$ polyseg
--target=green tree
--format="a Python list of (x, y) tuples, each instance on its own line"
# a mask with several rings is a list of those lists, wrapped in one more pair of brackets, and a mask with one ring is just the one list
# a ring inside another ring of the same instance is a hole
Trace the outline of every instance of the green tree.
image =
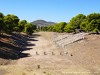
[(31, 23), (27, 23), (26, 25), (25, 23), (25, 27), (24, 32), (30, 35), (32, 35), (34, 28), (34, 27)]
[(67, 24), (66, 22), (62, 22), (58, 23), (55, 23), (53, 27), (52, 25), (52, 31), (57, 32), (64, 32), (64, 29)]
[(53, 29), (51, 29), (55, 32), (57, 32), (58, 28), (58, 24), (56, 22), (53, 26)]
[[(82, 14), (78, 14), (78, 15), (72, 18), (68, 24), (69, 25), (65, 27), (67, 28), (64, 28), (69, 30), (67, 31), (71, 30), (69, 31), (75, 31), (75, 29), (80, 29), (80, 27), (81, 23), (85, 20), (86, 16)], [(64, 30), (66, 31), (68, 30)], [(68, 29), (68, 28), (69, 28), (70, 29)]]
[(64, 32), (64, 29), (67, 24), (66, 22), (60, 22), (58, 25), (58, 26), (57, 30), (58, 28), (57, 32)]
[(4, 17), (4, 22), (6, 26), (6, 30), (4, 30), (8, 33), (10, 33), (15, 30), (13, 29), (18, 26), (19, 19), (16, 15), (8, 14), (8, 15)]
[(49, 31), (53, 31), (53, 26), (49, 25), (47, 27), (48, 32)]
[(4, 32), (4, 24), (3, 20), (4, 16), (3, 13), (0, 12), (0, 34), (3, 30)]
[(33, 30), (36, 30), (37, 28), (35, 24), (32, 24)]
[(100, 30), (100, 13), (91, 13), (93, 14), (89, 14), (86, 18), (81, 24), (81, 27), (84, 31), (89, 32), (94, 32), (98, 33)]
[(27, 21), (26, 20), (22, 20), (18, 22), (19, 31), (22, 32), (24, 31), (25, 26), (27, 23)]
[(80, 27), (82, 30), (86, 32), (88, 29), (87, 30), (88, 21), (86, 19), (81, 23)]
[(45, 26), (40, 29), (43, 31), (48, 31), (48, 27), (46, 26)]
[(66, 33), (67, 31), (69, 33), (74, 32), (73, 28), (69, 25), (66, 25), (64, 29)]

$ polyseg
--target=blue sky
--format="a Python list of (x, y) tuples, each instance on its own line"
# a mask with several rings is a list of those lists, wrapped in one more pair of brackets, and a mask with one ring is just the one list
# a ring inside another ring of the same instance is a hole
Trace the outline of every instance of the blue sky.
[(97, 12), (98, 14), (100, 11), (100, 0), (0, 0), (0, 12), (4, 13), (4, 15), (10, 14), (14, 14), (18, 16), (21, 20), (25, 19), (30, 22), (35, 21), (33, 20), (41, 19), (49, 21), (58, 22), (63, 22), (61, 21), (69, 22), (72, 17), (76, 16), (76, 15), (81, 13), (87, 15), (91, 13)]

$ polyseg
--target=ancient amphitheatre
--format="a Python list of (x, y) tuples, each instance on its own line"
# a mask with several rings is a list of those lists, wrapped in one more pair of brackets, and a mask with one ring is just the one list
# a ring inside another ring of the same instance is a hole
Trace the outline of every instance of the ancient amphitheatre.
[(30, 54), (29, 57), (21, 58), (20, 59), (11, 61), (9, 64), (5, 65), (0, 65), (0, 75), (100, 75), (100, 56), (99, 58), (100, 52), (100, 35), (91, 34), (85, 33), (79, 33), (75, 34), (69, 33), (65, 33), (47, 32), (38, 32), (33, 34), (34, 38), (33, 36), (31, 39), (35, 39), (35, 41), (30, 41), (27, 43), (34, 44), (34, 47), (33, 45), (29, 46), (26, 47), (32, 49), (24, 51), (24, 53), (28, 53)]

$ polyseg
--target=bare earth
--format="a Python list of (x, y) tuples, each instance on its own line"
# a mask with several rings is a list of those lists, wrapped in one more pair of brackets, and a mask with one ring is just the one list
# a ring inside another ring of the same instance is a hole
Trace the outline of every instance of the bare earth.
[[(57, 34), (59, 33), (47, 32), (41, 32), (37, 33), (34, 33), (40, 35), (33, 38), (34, 39), (38, 41), (29, 41), (29, 43), (34, 44), (36, 45), (34, 46), (28, 46), (28, 48), (32, 48), (33, 49), (24, 51), (24, 53), (28, 53), (31, 55), (28, 57), (23, 58), (13, 61), (10, 65), (0, 66), (0, 75), (100, 75), (100, 42), (100, 35), (88, 35), (87, 34), (86, 39), (70, 44), (65, 47), (65, 50), (57, 45), (55, 44), (54, 39), (57, 38), (58, 35), (62, 35), (62, 33)], [(64, 53), (67, 52), (68, 52), (68, 54)], [(37, 55), (36, 53), (37, 51)], [(40, 65), (40, 69), (39, 67)]]

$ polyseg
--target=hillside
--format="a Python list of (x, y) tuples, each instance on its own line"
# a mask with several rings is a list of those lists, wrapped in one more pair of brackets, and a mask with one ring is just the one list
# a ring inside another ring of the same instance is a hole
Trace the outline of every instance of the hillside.
[(35, 20), (37, 21), (33, 21), (32, 24), (34, 24), (38, 26), (44, 26), (53, 25), (55, 23), (53, 22), (48, 22), (44, 20)]

